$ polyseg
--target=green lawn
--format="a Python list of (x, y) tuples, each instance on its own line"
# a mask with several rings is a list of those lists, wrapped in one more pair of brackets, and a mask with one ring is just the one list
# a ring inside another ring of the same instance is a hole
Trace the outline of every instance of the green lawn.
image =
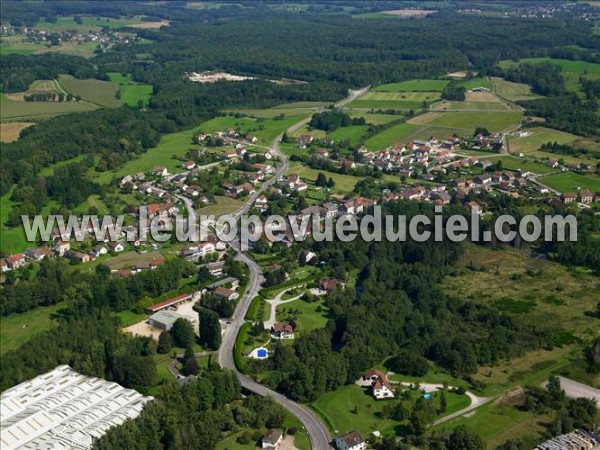
[(95, 79), (77, 79), (70, 75), (60, 75), (59, 81), (67, 92), (75, 96), (79, 95), (83, 100), (99, 106), (108, 107), (120, 107), (121, 103), (116, 96), (118, 88), (114, 83)]
[(119, 85), (118, 89), (120, 96), (120, 101), (124, 104), (131, 106), (137, 106), (140, 100), (145, 105), (147, 105), (153, 93), (153, 86), (146, 84), (139, 84), (133, 81), (130, 75), (125, 75), (115, 72), (110, 72), (108, 74), (112, 82)]
[[(509, 144), (511, 152), (515, 152), (530, 153), (540, 149), (542, 144), (550, 142), (556, 142), (560, 144), (567, 144), (580, 138), (577, 136), (566, 132), (543, 127), (534, 127), (522, 130), (532, 134), (525, 136), (509, 136)], [(561, 157), (557, 153), (556, 158)]]
[(588, 189), (594, 192), (600, 192), (600, 177), (593, 175), (580, 175), (573, 172), (566, 172), (541, 178), (539, 181), (561, 192), (576, 192), (578, 188), (583, 189)]
[(415, 126), (414, 131), (405, 137), (406, 141), (415, 140), (428, 140), (432, 136), (438, 139), (445, 139), (451, 137), (455, 134), (458, 136), (462, 136), (471, 134), (472, 130), (460, 128), (443, 127), (433, 126)]
[(343, 127), (339, 128), (334, 131), (327, 134), (327, 137), (333, 139), (337, 142), (345, 140), (348, 140), (350, 145), (354, 146), (361, 142), (361, 138), (365, 135), (369, 127), (368, 125), (351, 125), (353, 126)]
[(353, 118), (363, 117), (368, 124), (379, 125), (388, 123), (392, 121), (400, 119), (403, 116), (391, 114), (382, 114), (372, 113), (364, 111), (358, 110), (351, 110), (351, 109), (346, 112)]
[(434, 91), (441, 92), (450, 80), (415, 79), (397, 83), (392, 83), (380, 85), (373, 88), (372, 91), (395, 92), (430, 92)]
[[(302, 332), (309, 331), (320, 328), (324, 328), (328, 320), (326, 316), (327, 314), (328, 308), (324, 306), (322, 300), (310, 303), (300, 299), (280, 305), (277, 309), (277, 320), (282, 321), (291, 316), (297, 317), (298, 326), (298, 330)], [(320, 308), (320, 312), (316, 310)]]
[(39, 307), (24, 313), (11, 315), (0, 319), (0, 354), (16, 349), (32, 337), (57, 325), (57, 322), (52, 318), (60, 309), (66, 307), (62, 302), (52, 306)]
[(324, 173), (327, 178), (331, 177), (335, 182), (334, 191), (338, 192), (347, 193), (351, 192), (358, 181), (364, 178), (350, 175), (346, 175), (320, 170), (313, 169), (304, 165), (295, 163), (291, 163), (288, 173), (292, 173), (299, 174), (303, 180), (313, 184), (319, 172)]
[(223, 196), (215, 196), (216, 204), (210, 205), (203, 208), (198, 209), (196, 214), (203, 215), (213, 215), (218, 216), (226, 214), (230, 214), (241, 207), (245, 203), (243, 199), (234, 199), (229, 197)]
[(365, 144), (369, 150), (378, 150), (394, 144), (404, 142), (408, 136), (419, 128), (419, 126), (408, 123), (400, 123), (384, 130), (365, 141)]
[(23, 251), (32, 245), (27, 240), (22, 226), (16, 227), (11, 229), (5, 225), (11, 210), (15, 204), (10, 198), (12, 194), (12, 190), (0, 198), (0, 248), (9, 254)]
[(6, 56), (11, 54), (24, 55), (34, 53), (40, 49), (40, 46), (33, 44), (25, 44), (27, 43), (20, 44), (14, 43), (16, 44), (5, 44), (3, 41), (0, 45), (0, 56)]
[(2, 108), (0, 108), (0, 119), (29, 118), (45, 118), (68, 113), (77, 112), (90, 111), (96, 109), (97, 107), (88, 103), (82, 102), (36, 102), (14, 101), (5, 98), (2, 102)]
[(459, 81), (457, 85), (463, 86), (466, 90), (470, 90), (478, 87), (482, 87), (492, 90), (493, 86), (489, 79), (486, 77), (478, 77), (468, 80)]

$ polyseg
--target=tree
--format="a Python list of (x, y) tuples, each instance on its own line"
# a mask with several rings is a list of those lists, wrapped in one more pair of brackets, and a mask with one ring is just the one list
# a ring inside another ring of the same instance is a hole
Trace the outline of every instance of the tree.
[(205, 308), (201, 308), (198, 312), (199, 317), (200, 343), (203, 347), (214, 349), (218, 349), (221, 343), (221, 329), (218, 315), (213, 311)]
[(557, 376), (550, 376), (546, 387), (547, 393), (546, 398), (548, 406), (549, 406), (553, 409), (557, 410), (561, 409), (564, 405), (566, 400), (566, 396), (564, 391), (561, 387), (560, 380)]
[(195, 358), (194, 352), (191, 346), (187, 346), (185, 351), (183, 359), (183, 365), (182, 372), (185, 376), (196, 375), (198, 374), (199, 368), (197, 362)]
[(396, 356), (390, 359), (386, 362), (386, 366), (392, 371), (401, 374), (413, 376), (423, 376), (429, 371), (429, 362), (423, 357), (411, 350), (403, 350)]
[(450, 435), (448, 443), (448, 450), (484, 450), (485, 448), (483, 441), (478, 434), (469, 430), (466, 426), (462, 425), (457, 427), (456, 427)]
[(440, 397), (440, 401), (439, 412), (441, 414), (445, 413), (447, 409), (447, 401), (445, 391), (441, 391)]
[(170, 352), (173, 346), (173, 340), (171, 334), (167, 331), (163, 331), (159, 336), (158, 343), (157, 352), (163, 354)]
[(193, 345), (195, 340), (195, 336), (194, 329), (192, 324), (188, 319), (180, 318), (176, 320), (171, 329), (170, 332), (173, 338), (174, 343), (179, 347), (186, 348)]
[(320, 187), (326, 187), (327, 185), (327, 179), (325, 175), (321, 172), (319, 172), (316, 179), (315, 184), (315, 186)]
[(335, 187), (335, 182), (333, 178), (331, 176), (328, 180), (327, 185), (328, 188), (331, 188)]

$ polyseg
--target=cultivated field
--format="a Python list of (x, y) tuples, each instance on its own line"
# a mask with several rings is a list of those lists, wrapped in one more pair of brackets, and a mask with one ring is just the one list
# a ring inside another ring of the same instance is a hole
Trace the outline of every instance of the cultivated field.
[(91, 32), (99, 32), (103, 27), (116, 28), (120, 28), (126, 26), (138, 25), (153, 22), (143, 22), (139, 17), (125, 18), (121, 18), (117, 19), (113, 18), (91, 17), (82, 17), (81, 24), (76, 23), (73, 19), (73, 17), (60, 17), (54, 22), (41, 21), (36, 24), (34, 28), (43, 30), (58, 31), (56, 32), (71, 30), (75, 30), (80, 33)]
[(11, 119), (44, 118), (74, 112), (82, 112), (96, 109), (96, 106), (83, 102), (35, 102), (13, 101), (7, 99), (4, 94), (0, 94), (3, 98), (2, 105), (0, 109), (0, 119)]
[(77, 79), (69, 75), (60, 75), (59, 81), (67, 92), (75, 96), (79, 96), (85, 101), (101, 107), (117, 107), (121, 106), (121, 102), (116, 97), (118, 87), (113, 83), (107, 81), (103, 81), (95, 79)]
[(573, 172), (566, 172), (548, 176), (539, 179), (542, 183), (555, 189), (561, 192), (569, 192), (573, 193), (580, 189), (588, 189), (594, 192), (600, 192), (600, 177), (593, 175), (580, 175)]
[(385, 124), (398, 119), (402, 116), (390, 114), (383, 114), (371, 113), (363, 111), (352, 110), (348, 110), (347, 113), (353, 118), (364, 117), (367, 123), (377, 125)]
[(405, 110), (422, 108), (424, 102), (430, 103), (440, 98), (439, 92), (392, 92), (377, 91), (373, 92), (368, 92), (346, 106), (350, 108), (385, 109), (396, 109)]
[(442, 113), (438, 112), (431, 112), (414, 118), (409, 121), (412, 124), (426, 124), (445, 127), (473, 130), (477, 127), (484, 127), (491, 131), (501, 131), (509, 128), (518, 125), (521, 119), (521, 112), (509, 112), (446, 112)]
[(35, 124), (31, 122), (7, 122), (0, 124), (0, 141), (4, 143), (12, 142), (18, 139), (22, 130)]
[(373, 88), (372, 91), (379, 92), (441, 92), (450, 80), (416, 79), (397, 83), (384, 84)]
[(461, 87), (462, 86), (467, 90), (475, 89), (479, 87), (483, 87), (492, 90), (493, 86), (489, 79), (486, 77), (476, 77), (471, 79), (462, 81), (458, 83)]
[(361, 142), (361, 138), (364, 136), (368, 129), (368, 125), (353, 125), (346, 127), (341, 127), (332, 132), (331, 132), (326, 135), (337, 142), (341, 141), (348, 140), (350, 145), (355, 145)]
[(530, 159), (522, 158), (518, 158), (513, 156), (501, 155), (497, 156), (492, 156), (487, 159), (495, 163), (501, 160), (503, 169), (515, 171), (521, 170), (528, 171), (538, 174), (548, 174), (557, 172), (557, 169), (553, 169)]

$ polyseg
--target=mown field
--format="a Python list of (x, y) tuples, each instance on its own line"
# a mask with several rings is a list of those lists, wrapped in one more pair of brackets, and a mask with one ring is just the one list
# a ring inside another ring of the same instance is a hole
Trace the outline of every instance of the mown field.
[(297, 318), (298, 328), (298, 332), (309, 331), (316, 329), (324, 328), (327, 322), (327, 314), (328, 308), (323, 303), (322, 299), (318, 301), (310, 303), (300, 299), (278, 306), (276, 316), (278, 321), (285, 321), (288, 317), (293, 316)]
[(439, 92), (388, 92), (376, 91), (366, 93), (346, 106), (352, 108), (383, 109), (394, 109), (403, 110), (418, 109), (422, 108), (424, 102), (430, 103), (440, 98)]
[(9, 100), (5, 94), (0, 94), (1, 99), (0, 116), (1, 120), (11, 119), (45, 118), (68, 113), (90, 111), (98, 108), (91, 104), (83, 102), (30, 102)]
[(60, 75), (59, 81), (65, 90), (75, 96), (79, 96), (85, 101), (101, 107), (117, 107), (121, 106), (121, 102), (117, 99), (116, 95), (118, 88), (114, 83), (95, 79), (77, 79), (69, 75)]
[(337, 142), (347, 140), (350, 145), (356, 145), (361, 142), (362, 138), (368, 130), (368, 125), (351, 125), (353, 126), (339, 128), (334, 131), (327, 134), (327, 137), (332, 139)]
[(0, 56), (15, 54), (23, 55), (36, 53), (59, 53), (70, 54), (85, 57), (90, 57), (94, 55), (94, 51), (98, 44), (92, 41), (84, 43), (67, 41), (63, 42), (58, 46), (51, 46), (41, 43), (30, 43), (25, 41), (23, 37), (16, 36), (2, 37), (0, 44)]
[(419, 128), (418, 126), (408, 123), (400, 123), (384, 130), (368, 139), (365, 143), (368, 149), (373, 151), (381, 149), (397, 143), (405, 143), (408, 136)]
[(542, 96), (533, 93), (530, 86), (526, 84), (509, 82), (499, 77), (491, 77), (490, 79), (494, 86), (496, 93), (501, 97), (510, 101), (529, 100), (539, 98)]
[(553, 169), (535, 161), (530, 159), (503, 155), (501, 156), (494, 156), (489, 158), (485, 158), (495, 163), (501, 160), (503, 169), (515, 171), (521, 170), (526, 171), (530, 171), (537, 174), (545, 174), (556, 173), (558, 169)]
[(582, 175), (572, 172), (565, 172), (559, 174), (547, 176), (539, 179), (542, 183), (555, 189), (561, 192), (575, 192), (579, 189), (588, 189), (594, 192), (600, 192), (600, 178), (596, 175)]
[(6, 122), (0, 124), (0, 142), (7, 143), (12, 142), (19, 139), (20, 134), (22, 130), (31, 126), (35, 124), (31, 122)]
[(146, 84), (139, 84), (133, 81), (130, 75), (124, 75), (116, 72), (112, 72), (107, 74), (109, 75), (111, 82), (118, 84), (118, 89), (121, 103), (131, 106), (137, 106), (140, 100), (145, 107), (148, 103), (153, 93), (153, 86)]
[(313, 169), (304, 165), (292, 162), (288, 172), (290, 174), (298, 174), (305, 182), (314, 183), (319, 172), (324, 173), (327, 178), (331, 177), (335, 182), (335, 186), (333, 190), (337, 192), (348, 193), (352, 191), (357, 182), (364, 178), (360, 177), (356, 177), (351, 175), (346, 175), (320, 170)]

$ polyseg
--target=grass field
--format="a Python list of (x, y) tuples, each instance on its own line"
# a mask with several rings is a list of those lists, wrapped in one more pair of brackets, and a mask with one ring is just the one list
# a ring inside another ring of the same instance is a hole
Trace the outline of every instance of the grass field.
[[(325, 327), (327, 320), (327, 314), (328, 308), (323, 305), (323, 301), (309, 303), (301, 299), (280, 305), (277, 309), (277, 320), (282, 321), (291, 315), (297, 317), (298, 329), (299, 331), (303, 332)], [(316, 310), (320, 308), (320, 312)]]
[(423, 102), (432, 102), (440, 98), (439, 92), (391, 92), (375, 91), (366, 93), (347, 105), (348, 108), (383, 109), (393, 109), (402, 110), (419, 109), (423, 107)]
[(0, 347), (0, 354), (16, 349), (31, 338), (37, 334), (50, 329), (57, 325), (56, 321), (52, 317), (62, 308), (64, 308), (64, 304), (59, 303), (52, 306), (39, 307), (24, 313), (18, 314), (13, 314), (7, 317), (2, 317), (0, 321), (0, 340), (2, 344)]
[(490, 131), (501, 131), (514, 126), (518, 125), (521, 119), (521, 112), (508, 112), (443, 112), (431, 112), (414, 118), (409, 121), (412, 124), (429, 125), (472, 130), (479, 126), (487, 128)]
[(455, 134), (459, 136), (467, 135), (472, 133), (472, 130), (468, 129), (446, 127), (430, 126), (419, 126), (415, 125), (415, 130), (406, 137), (406, 141), (415, 140), (427, 140), (431, 137), (434, 137), (438, 139), (443, 139), (451, 137)]
[(561, 74), (565, 80), (566, 85), (568, 90), (576, 92), (580, 92), (579, 79), (581, 75), (591, 79), (596, 79), (600, 78), (600, 64), (583, 61), (574, 61), (562, 59), (544, 58), (525, 58), (527, 59), (522, 59), (517, 62), (509, 60), (500, 61), (499, 66), (505, 68), (513, 66), (522, 63), (537, 64), (543, 62), (549, 62), (560, 67), (561, 69)]
[(0, 123), (0, 141), (4, 143), (12, 142), (18, 140), (22, 130), (35, 124), (31, 122), (6, 122), (4, 123)]
[(198, 214), (211, 215), (219, 216), (225, 214), (230, 214), (241, 207), (245, 201), (223, 196), (215, 196), (216, 204), (210, 205), (206, 207), (198, 209), (197, 212)]
[(538, 98), (542, 98), (539, 95), (532, 93), (531, 87), (526, 84), (509, 82), (499, 77), (491, 77), (490, 79), (494, 86), (496, 94), (510, 101), (529, 100)]
[(600, 192), (600, 177), (593, 175), (580, 175), (573, 172), (566, 172), (541, 178), (540, 179), (541, 182), (561, 192), (576, 192), (578, 188), (583, 189), (588, 189), (594, 192)]
[(351, 125), (353, 126), (343, 127), (339, 128), (334, 131), (327, 134), (327, 137), (332, 139), (337, 142), (345, 140), (348, 140), (350, 145), (356, 145), (361, 142), (361, 138), (364, 136), (368, 129), (368, 125)]
[(270, 145), (276, 137), (292, 125), (298, 122), (298, 117), (287, 117), (281, 120), (269, 119), (256, 119), (247, 117), (237, 118), (230, 116), (223, 116), (208, 121), (199, 126), (199, 130), (207, 132), (214, 132), (230, 128), (239, 129), (242, 137), (248, 133), (255, 135), (259, 140), (259, 144)]
[(398, 115), (388, 114), (380, 114), (354, 110), (347, 110), (346, 112), (353, 118), (361, 117), (365, 118), (366, 122), (370, 124), (377, 125), (385, 124), (395, 120), (399, 120), (402, 116)]
[(24, 231), (22, 227), (18, 227), (11, 229), (5, 225), (11, 211), (15, 204), (10, 198), (12, 194), (12, 190), (0, 198), (0, 246), (7, 254), (24, 251), (30, 245), (27, 241)]
[(82, 22), (80, 25), (73, 20), (73, 17), (58, 17), (55, 23), (47, 22), (45, 20), (37, 23), (34, 28), (43, 30), (58, 31), (76, 30), (81, 33), (90, 32), (95, 32), (100, 31), (102, 27), (118, 28), (142, 23), (139, 17), (137, 18), (122, 18), (116, 19), (112, 18), (92, 17), (82, 17)]
[(271, 119), (277, 116), (294, 117), (308, 116), (308, 115), (313, 113), (317, 110), (312, 110), (308, 108), (303, 109), (301, 108), (296, 109), (292, 108), (270, 108), (266, 109), (242, 109), (234, 111), (224, 111), (227, 113), (234, 113), (239, 112), (246, 115), (255, 117), (260, 118), (266, 118)]
[(441, 92), (449, 82), (449, 80), (415, 79), (397, 83), (392, 83), (380, 85), (373, 88), (372, 91), (380, 92)]
[(70, 54), (85, 57), (90, 57), (94, 55), (94, 51), (98, 44), (92, 41), (83, 43), (71, 41), (61, 42), (60, 46), (48, 46), (42, 43), (33, 43), (25, 42), (24, 38), (17, 36), (12, 36), (8, 37), (2, 37), (0, 45), (0, 56), (13, 54), (54, 53), (59, 53)]
[(75, 96), (79, 95), (83, 100), (102, 107), (117, 107), (121, 106), (121, 102), (117, 99), (116, 95), (118, 88), (115, 84), (107, 81), (92, 79), (77, 79), (69, 75), (60, 75), (59, 81), (66, 91)]
[(514, 171), (522, 170), (526, 171), (530, 171), (537, 174), (545, 174), (556, 173), (558, 169), (553, 169), (529, 159), (503, 155), (504, 156), (493, 156), (487, 159), (495, 164), (498, 160), (502, 162), (502, 168)]
[(400, 123), (384, 130), (368, 139), (365, 144), (369, 150), (378, 150), (400, 142), (404, 142), (409, 135), (419, 128), (418, 126), (407, 123)]
[(492, 90), (493, 86), (489, 79), (486, 77), (478, 77), (468, 80), (461, 81), (457, 84), (464, 87), (467, 91), (478, 87), (482, 87)]
[[(550, 142), (557, 142), (560, 144), (567, 144), (580, 138), (578, 136), (565, 132), (543, 127), (534, 127), (524, 130), (532, 135), (522, 137), (516, 136), (508, 136), (509, 144), (511, 152), (520, 152), (528, 154), (540, 149), (542, 144)], [(557, 159), (560, 155), (556, 155)]]
[(125, 75), (114, 72), (108, 73), (108, 74), (112, 82), (118, 84), (118, 89), (120, 96), (120, 101), (124, 104), (131, 106), (137, 106), (140, 100), (146, 107), (153, 93), (153, 86), (146, 84), (139, 84), (133, 81), (130, 75)]
[(479, 111), (483, 112), (494, 111), (509, 111), (513, 109), (508, 105), (506, 103), (494, 101), (485, 102), (479, 101), (442, 101), (432, 105), (432, 110), (441, 111)]
[(319, 172), (321, 172), (325, 174), (327, 178), (331, 177), (335, 182), (335, 186), (334, 190), (345, 193), (351, 192), (354, 188), (355, 184), (363, 178), (349, 175), (344, 175), (336, 173), (313, 169), (303, 165), (291, 162), (288, 173), (292, 173), (299, 174), (302, 179), (310, 183), (314, 183)]
[(4, 120), (9, 119), (20, 119), (45, 118), (68, 113), (90, 111), (96, 109), (96, 106), (83, 102), (36, 102), (14, 101), (8, 99), (4, 94), (0, 94), (2, 97), (2, 105), (0, 109), (0, 119)]

